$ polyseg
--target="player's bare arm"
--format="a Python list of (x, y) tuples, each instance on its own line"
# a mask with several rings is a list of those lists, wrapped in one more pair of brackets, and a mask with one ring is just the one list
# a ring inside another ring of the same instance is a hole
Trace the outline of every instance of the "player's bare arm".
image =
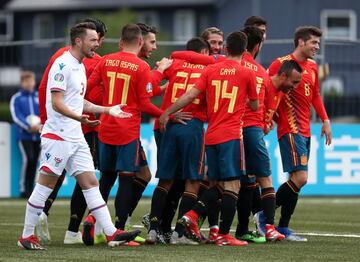
[(159, 117), (159, 123), (162, 130), (165, 130), (166, 125), (169, 120), (169, 115), (178, 111), (186, 106), (192, 102), (199, 96), (201, 92), (200, 90), (196, 88), (192, 88), (179, 98), (175, 103), (165, 110), (163, 114)]
[(126, 106), (125, 104), (121, 104), (110, 107), (99, 106), (99, 105), (94, 104), (87, 100), (84, 100), (84, 107), (83, 111), (86, 112), (92, 113), (105, 114), (113, 116), (119, 118), (129, 118), (133, 115), (130, 113), (129, 113), (122, 111), (122, 108)]
[(89, 120), (87, 115), (79, 115), (72, 111), (69, 107), (65, 105), (64, 100), (64, 92), (62, 91), (53, 91), (52, 93), (51, 91), (51, 96), (52, 106), (55, 111), (65, 116), (80, 122), (87, 125), (87, 126), (92, 127), (96, 126), (100, 124), (100, 120)]
[(326, 145), (330, 145), (332, 140), (332, 133), (330, 124), (330, 120), (328, 119), (326, 120), (324, 120), (321, 131), (321, 137), (323, 137), (325, 133), (326, 142), (325, 140), (325, 143)]

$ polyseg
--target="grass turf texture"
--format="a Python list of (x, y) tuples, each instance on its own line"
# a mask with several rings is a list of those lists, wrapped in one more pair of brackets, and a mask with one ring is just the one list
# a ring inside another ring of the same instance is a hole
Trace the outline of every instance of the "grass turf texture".
[[(308, 242), (302, 243), (287, 242), (260, 244), (251, 244), (245, 247), (219, 247), (212, 245), (190, 246), (177, 246), (163, 245), (132, 247), (123, 246), (115, 248), (104, 246), (64, 245), (63, 240), (69, 217), (69, 200), (57, 200), (50, 212), (49, 224), (52, 241), (45, 251), (27, 251), (17, 248), (16, 243), (22, 229), (26, 200), (16, 200), (0, 199), (0, 261), (143, 261), (222, 261), (352, 261), (360, 261), (360, 198), (302, 198), (298, 203), (297, 209), (291, 223), (291, 227), (308, 238)], [(150, 200), (146, 199), (141, 201), (132, 218), (132, 224), (140, 225), (141, 216), (150, 210)], [(356, 235), (359, 237), (331, 236), (319, 236), (307, 235), (307, 233), (346, 235)], [(108, 203), (113, 216), (113, 200)], [(233, 230), (236, 225), (234, 219)], [(142, 235), (146, 235), (144, 228)], [(251, 222), (250, 227), (254, 228)]]

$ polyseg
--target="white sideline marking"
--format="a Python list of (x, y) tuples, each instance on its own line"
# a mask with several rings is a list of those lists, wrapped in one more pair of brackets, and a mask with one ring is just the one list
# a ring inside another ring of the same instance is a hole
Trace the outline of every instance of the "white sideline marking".
[[(310, 236), (330, 237), (350, 238), (360, 238), (360, 235), (356, 234), (344, 234), (326, 233), (306, 232), (297, 232), (295, 233), (299, 235)], [(23, 225), (23, 223), (0, 223), (0, 226), (11, 226), (22, 227)], [(142, 225), (133, 225), (132, 227), (136, 229), (142, 229), (145, 227)], [(50, 228), (63, 228), (63, 226), (57, 225), (51, 225)], [(209, 231), (209, 228), (202, 228), (201, 231)], [(233, 233), (236, 231), (233, 229), (229, 230)]]

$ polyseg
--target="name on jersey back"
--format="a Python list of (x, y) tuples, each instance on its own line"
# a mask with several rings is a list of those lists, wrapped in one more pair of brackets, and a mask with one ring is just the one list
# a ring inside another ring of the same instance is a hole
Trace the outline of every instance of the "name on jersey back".
[(119, 67), (132, 70), (133, 71), (137, 71), (138, 69), (138, 65), (136, 64), (125, 61), (113, 59), (107, 59), (106, 62), (105, 66)]

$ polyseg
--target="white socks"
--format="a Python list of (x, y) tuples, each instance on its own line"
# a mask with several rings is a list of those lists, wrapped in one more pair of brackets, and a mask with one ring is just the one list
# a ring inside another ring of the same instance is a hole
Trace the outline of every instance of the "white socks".
[(23, 238), (26, 238), (34, 234), (34, 230), (37, 223), (38, 223), (39, 217), (41, 214), (45, 204), (45, 202), (53, 190), (53, 189), (47, 187), (36, 183), (35, 187), (27, 203), (25, 217), (24, 227), (22, 235)]
[(107, 205), (103, 199), (99, 190), (98, 186), (86, 190), (82, 190), (89, 210), (96, 220), (96, 224), (98, 222), (103, 229), (106, 236), (112, 236), (116, 231), (117, 230), (113, 224), (111, 218)]

